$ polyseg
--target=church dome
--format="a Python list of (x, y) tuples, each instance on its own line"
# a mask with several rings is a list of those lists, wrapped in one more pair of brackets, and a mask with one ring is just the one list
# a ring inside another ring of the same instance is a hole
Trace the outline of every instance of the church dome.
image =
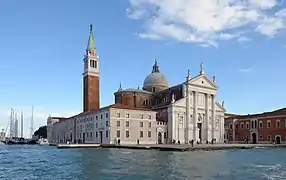
[(154, 63), (152, 73), (147, 76), (144, 81), (143, 85), (143, 89), (149, 91), (153, 92), (157, 92), (165, 89), (168, 88), (168, 81), (166, 77), (162, 74), (159, 71), (159, 66), (157, 65), (157, 61), (155, 61), (155, 65)]

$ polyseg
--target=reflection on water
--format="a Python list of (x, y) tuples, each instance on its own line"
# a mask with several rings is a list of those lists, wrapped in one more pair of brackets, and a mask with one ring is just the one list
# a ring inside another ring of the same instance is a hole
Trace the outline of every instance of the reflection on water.
[(57, 149), (53, 147), (29, 146), (14, 146), (0, 146), (0, 179), (8, 180), (27, 179), (58, 179), (62, 180), (69, 179), (79, 180), (83, 179), (110, 180), (116, 179), (133, 180), (182, 180), (244, 180), (272, 180), (286, 179), (286, 156), (285, 149), (256, 149), (248, 150), (187, 152), (164, 152), (148, 150), (101, 149)]

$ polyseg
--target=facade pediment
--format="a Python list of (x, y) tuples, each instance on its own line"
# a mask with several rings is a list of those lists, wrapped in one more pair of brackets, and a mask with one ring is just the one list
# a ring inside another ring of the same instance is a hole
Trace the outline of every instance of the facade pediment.
[(216, 89), (218, 88), (215, 83), (212, 82), (206, 75), (202, 74), (202, 75), (197, 76), (191, 79), (189, 82), (191, 85), (199, 86), (205, 88)]

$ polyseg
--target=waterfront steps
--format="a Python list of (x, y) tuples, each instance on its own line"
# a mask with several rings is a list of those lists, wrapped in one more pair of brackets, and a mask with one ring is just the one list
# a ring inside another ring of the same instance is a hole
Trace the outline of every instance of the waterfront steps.
[(286, 147), (286, 144), (196, 144), (192, 147), (191, 145), (185, 144), (180, 145), (172, 144), (164, 144), (144, 145), (124, 145), (104, 144), (59, 144), (58, 143), (57, 148), (63, 149), (70, 148), (113, 148), (134, 149), (152, 150), (167, 151), (195, 151), (202, 150), (206, 151), (217, 150), (221, 150), (242, 149), (263, 148), (277, 148)]

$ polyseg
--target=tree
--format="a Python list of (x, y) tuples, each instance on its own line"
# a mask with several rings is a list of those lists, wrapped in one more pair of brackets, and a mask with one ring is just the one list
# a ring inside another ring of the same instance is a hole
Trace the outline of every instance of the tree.
[(47, 126), (46, 125), (44, 126), (39, 127), (39, 129), (34, 132), (34, 135), (39, 137), (40, 138), (47, 138)]

